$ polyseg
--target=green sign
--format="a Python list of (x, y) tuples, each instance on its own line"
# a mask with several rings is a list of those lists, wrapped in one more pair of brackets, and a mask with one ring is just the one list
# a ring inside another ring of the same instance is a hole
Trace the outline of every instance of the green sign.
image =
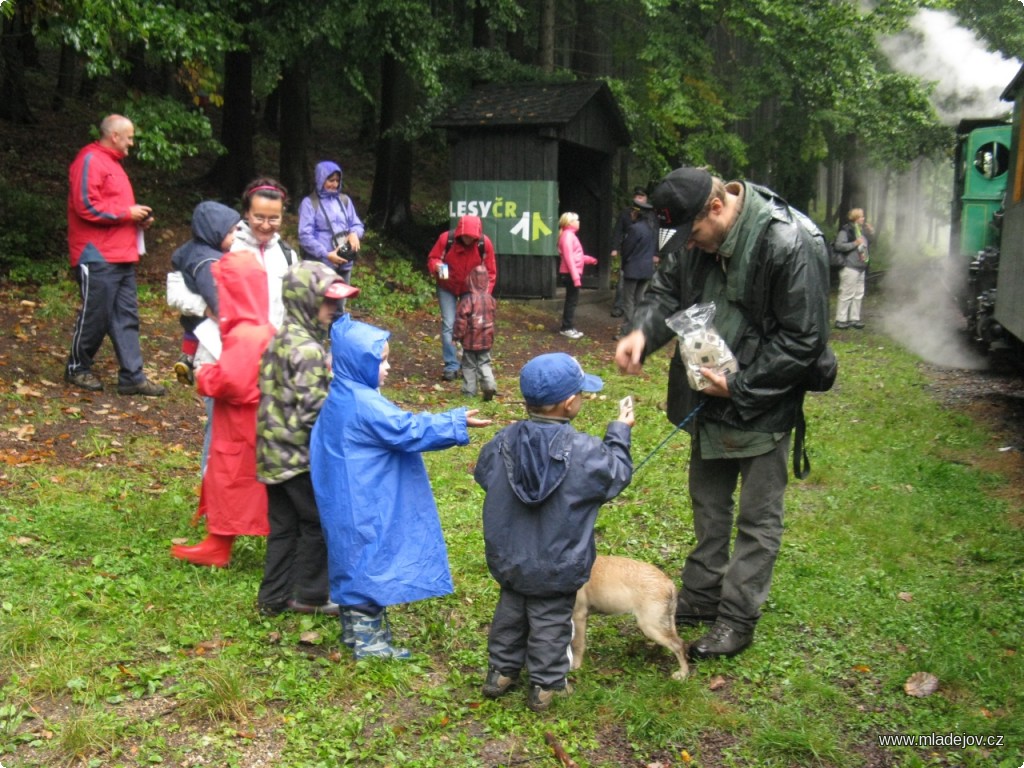
[(453, 181), (449, 211), (453, 223), (464, 214), (481, 217), (485, 234), (491, 238), (496, 253), (519, 255), (557, 255), (558, 225), (558, 187), (556, 181)]

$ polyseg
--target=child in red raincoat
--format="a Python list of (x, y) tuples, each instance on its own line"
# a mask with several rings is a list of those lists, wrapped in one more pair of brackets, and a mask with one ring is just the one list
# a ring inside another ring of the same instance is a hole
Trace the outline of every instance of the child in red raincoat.
[(256, 476), (256, 415), (259, 399), (258, 376), (260, 360), (275, 331), (268, 319), (269, 303), (266, 272), (254, 254), (247, 250), (227, 253), (212, 268), (218, 288), (220, 330), (222, 341), (222, 351), (217, 362), (200, 366), (196, 373), (198, 393), (214, 398), (213, 425), (209, 457), (196, 518), (206, 516), (208, 535), (202, 542), (193, 546), (174, 545), (171, 555), (198, 565), (228, 566), (234, 537), (241, 535), (265, 535), (269, 533), (266, 489)]

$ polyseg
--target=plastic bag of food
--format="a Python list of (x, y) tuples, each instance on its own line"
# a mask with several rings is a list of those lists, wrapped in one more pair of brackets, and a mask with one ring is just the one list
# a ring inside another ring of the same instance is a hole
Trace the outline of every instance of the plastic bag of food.
[(686, 368), (688, 381), (692, 389), (699, 391), (707, 387), (710, 383), (700, 372), (701, 367), (712, 369), (723, 374), (736, 373), (739, 369), (737, 361), (724, 339), (718, 334), (713, 324), (716, 308), (714, 302), (696, 304), (667, 318), (666, 323), (678, 336), (681, 356)]

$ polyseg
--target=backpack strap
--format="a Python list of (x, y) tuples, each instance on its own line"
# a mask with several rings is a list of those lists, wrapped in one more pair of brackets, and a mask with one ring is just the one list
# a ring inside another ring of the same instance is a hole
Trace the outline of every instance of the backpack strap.
[(291, 267), (295, 262), (295, 253), (293, 248), (286, 242), (282, 238), (279, 242), (280, 247), (285, 257), (289, 267)]
[(806, 479), (811, 472), (811, 464), (807, 452), (805, 443), (806, 431), (806, 423), (803, 405), (805, 392), (800, 393), (800, 402), (794, 427), (793, 446), (793, 471), (794, 477), (801, 480)]
[[(455, 236), (455, 230), (452, 229), (448, 231), (447, 241), (441, 257), (442, 262), (446, 261), (446, 256), (454, 244)], [(486, 249), (484, 240), (482, 237), (477, 240), (477, 247), (481, 262), (486, 261)]]
[(445, 262), (448, 253), (452, 247), (454, 243), (455, 235), (455, 230), (451, 228), (448, 232), (447, 241), (444, 249), (441, 256), (441, 261)]

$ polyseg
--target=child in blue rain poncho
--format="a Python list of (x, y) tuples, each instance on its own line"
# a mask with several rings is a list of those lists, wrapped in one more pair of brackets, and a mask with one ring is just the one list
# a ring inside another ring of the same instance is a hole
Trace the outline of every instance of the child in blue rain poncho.
[(491, 421), (475, 418), (476, 411), (459, 408), (440, 414), (413, 414), (402, 410), (379, 393), (390, 369), (388, 332), (343, 315), (331, 328), (333, 377), (327, 398), (312, 431), (310, 454), (311, 475), (327, 547), (331, 599), (340, 605), (343, 639), (354, 651), (357, 659), (372, 656), (404, 658), (409, 655), (406, 649), (392, 647), (385, 606), (450, 594), (453, 589), (438, 513), (421, 453), (469, 443), (467, 427), (487, 426)]

